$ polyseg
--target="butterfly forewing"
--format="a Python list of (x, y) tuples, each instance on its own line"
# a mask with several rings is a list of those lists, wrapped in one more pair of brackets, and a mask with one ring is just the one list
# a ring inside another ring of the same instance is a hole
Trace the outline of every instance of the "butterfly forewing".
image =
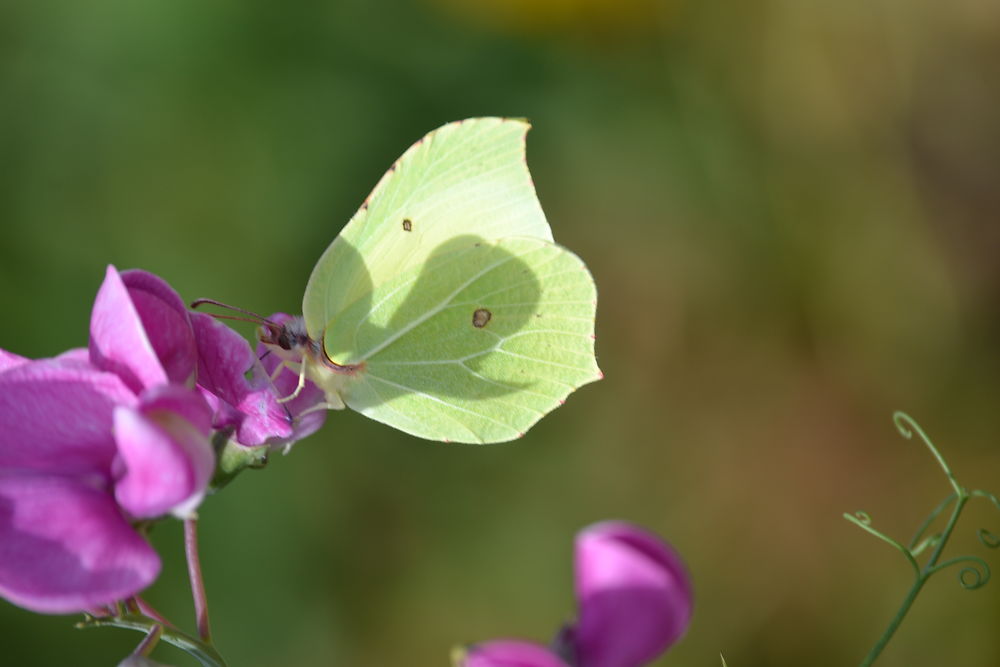
[(399, 274), (422, 266), (441, 245), (459, 236), (472, 235), (487, 239), (523, 236), (552, 240), (551, 232), (540, 206), (525, 161), (525, 135), (530, 125), (518, 119), (476, 118), (445, 125), (417, 142), (397, 161), (317, 263), (304, 295), (303, 311), (310, 336), (318, 340), (328, 323), (352, 304)]

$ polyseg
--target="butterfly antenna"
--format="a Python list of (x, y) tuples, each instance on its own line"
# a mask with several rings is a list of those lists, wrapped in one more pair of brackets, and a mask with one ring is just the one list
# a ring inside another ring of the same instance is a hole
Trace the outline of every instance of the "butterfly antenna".
[(273, 328), (280, 328), (280, 325), (252, 311), (224, 303), (213, 299), (205, 298), (200, 298), (191, 302), (190, 308), (195, 309), (203, 305), (210, 305), (241, 313), (249, 317), (241, 317), (237, 316), (212, 313), (210, 315), (218, 319), (224, 319), (247, 322), (267, 326)]

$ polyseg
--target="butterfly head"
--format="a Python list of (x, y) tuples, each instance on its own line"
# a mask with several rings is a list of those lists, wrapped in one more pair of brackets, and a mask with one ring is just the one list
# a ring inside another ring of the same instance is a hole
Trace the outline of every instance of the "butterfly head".
[(284, 321), (278, 322), (267, 320), (261, 323), (258, 329), (258, 339), (280, 357), (284, 359), (297, 361), (307, 356), (312, 356), (318, 348), (318, 344), (310, 338), (307, 332), (304, 319), (300, 317), (291, 317)]

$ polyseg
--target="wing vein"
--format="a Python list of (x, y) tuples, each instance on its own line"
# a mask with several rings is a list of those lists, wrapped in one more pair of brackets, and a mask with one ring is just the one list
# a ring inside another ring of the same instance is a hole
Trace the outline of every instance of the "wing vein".
[(511, 255), (491, 264), (462, 283), (438, 304), (402, 327), (393, 334), (359, 357), (360, 360), (367, 360), (380, 351), (390, 345), (401, 337), (445, 308), (462, 291), (485, 275), (502, 265), (513, 260), (515, 256)]

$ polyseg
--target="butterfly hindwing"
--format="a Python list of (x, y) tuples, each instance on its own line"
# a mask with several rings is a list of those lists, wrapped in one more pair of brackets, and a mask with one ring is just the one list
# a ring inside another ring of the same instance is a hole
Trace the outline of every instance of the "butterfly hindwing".
[(470, 239), (467, 247), (432, 256), (425, 266), (398, 276), (374, 289), (370, 300), (361, 300), (331, 322), (323, 342), (334, 363), (364, 366), (345, 383), (343, 397), (348, 406), (372, 418), (423, 438), (464, 442), (495, 442), (516, 438), (549, 411), (561, 404), (572, 390), (601, 376), (594, 358), (593, 329), (596, 293), (593, 282), (583, 263), (568, 250), (538, 238), (509, 238), (492, 242)]

